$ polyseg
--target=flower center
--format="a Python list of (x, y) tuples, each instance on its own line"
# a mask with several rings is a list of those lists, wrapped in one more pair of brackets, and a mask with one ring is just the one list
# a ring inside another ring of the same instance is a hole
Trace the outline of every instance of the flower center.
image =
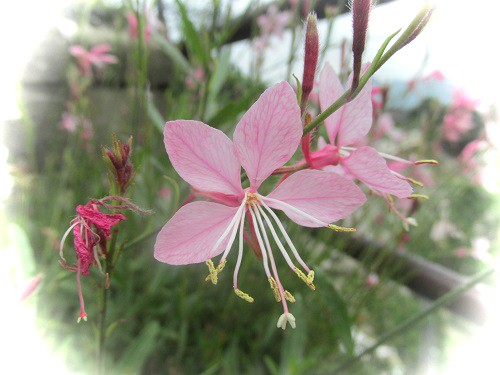
[(261, 203), (259, 201), (258, 193), (253, 193), (246, 191), (248, 192), (245, 192), (246, 201), (246, 205), (250, 207), (254, 207)]

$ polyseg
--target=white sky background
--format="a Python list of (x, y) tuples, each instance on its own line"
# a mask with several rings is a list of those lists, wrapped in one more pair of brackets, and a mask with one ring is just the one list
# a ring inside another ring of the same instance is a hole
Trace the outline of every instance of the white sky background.
[[(395, 55), (375, 74), (375, 79), (384, 82), (410, 80), (424, 67), (422, 71), (424, 75), (436, 70), (442, 71), (450, 83), (457, 87), (464, 87), (470, 95), (488, 103), (498, 102), (498, 84), (500, 80), (496, 72), (499, 65), (500, 9), (500, 2), (493, 0), (436, 0), (437, 6), (430, 24), (418, 38)], [(364, 56), (364, 61), (370, 61), (375, 55), (379, 47), (388, 36), (400, 28), (406, 28), (425, 2), (418, 0), (397, 0), (393, 2), (375, 7), (370, 18), (368, 41)], [(264, 78), (271, 83), (285, 79), (286, 67), (279, 62), (286, 60), (291, 40), (291, 33), (286, 33), (283, 39), (272, 38), (272, 46), (266, 55)], [(342, 39), (351, 37), (352, 31), (350, 14), (337, 17), (333, 29), (332, 40), (337, 46)], [(247, 43), (238, 43), (234, 48), (235, 62), (248, 72), (250, 55)], [(335, 67), (339, 64), (339, 50), (331, 49), (325, 58)], [(327, 25), (326, 21), (319, 21), (320, 40), (324, 41)], [(299, 78), (302, 73), (302, 64), (300, 57), (292, 70)]]

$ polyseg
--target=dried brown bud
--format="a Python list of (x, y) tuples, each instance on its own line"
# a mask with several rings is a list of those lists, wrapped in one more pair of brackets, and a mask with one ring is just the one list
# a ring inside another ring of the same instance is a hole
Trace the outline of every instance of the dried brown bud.
[(122, 144), (121, 141), (117, 140), (115, 135), (113, 133), (113, 150), (110, 150), (104, 147), (102, 148), (104, 159), (108, 161), (108, 167), (119, 191), (117, 193), (120, 195), (124, 195), (134, 176), (133, 166), (130, 161), (131, 148), (132, 144), (132, 136), (126, 143)]

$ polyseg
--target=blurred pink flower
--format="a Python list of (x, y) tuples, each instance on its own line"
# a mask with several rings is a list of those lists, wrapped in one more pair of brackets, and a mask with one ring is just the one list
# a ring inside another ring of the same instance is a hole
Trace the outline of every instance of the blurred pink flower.
[(64, 112), (62, 115), (61, 126), (61, 128), (65, 130), (70, 133), (74, 133), (75, 132), (77, 128), (78, 122), (77, 118), (72, 114), (68, 112)]
[[(366, 199), (358, 187), (351, 181), (335, 174), (314, 170), (304, 170), (293, 174), (266, 196), (258, 192), (259, 187), (277, 168), (283, 166), (294, 154), (302, 138), (302, 124), (300, 112), (294, 91), (288, 83), (282, 82), (266, 90), (257, 101), (243, 116), (235, 129), (233, 143), (224, 133), (201, 122), (186, 120), (168, 121), (165, 126), (164, 137), (166, 149), (172, 164), (181, 177), (199, 193), (220, 203), (208, 202), (193, 202), (182, 206), (160, 231), (156, 240), (154, 254), (155, 258), (162, 262), (177, 265), (206, 262), (211, 274), (206, 278), (216, 284), (218, 274), (225, 266), (227, 257), (239, 231), (239, 241), (238, 256), (233, 276), (233, 287), (236, 294), (248, 302), (253, 302), (253, 298), (238, 288), (238, 275), (243, 253), (243, 244), (245, 217), (254, 228), (262, 256), (264, 270), (277, 301), (282, 302), (284, 310), (278, 321), (278, 327), (285, 328), (288, 321), (295, 329), (295, 319), (288, 309), (287, 301), (294, 302), (294, 298), (281, 284), (264, 222), (265, 222), (288, 265), (310, 288), (314, 289), (314, 273), (303, 261), (278, 218), (271, 208), (282, 210), (290, 219), (300, 225), (308, 227), (327, 227), (338, 230), (347, 229), (328, 224), (349, 215), (362, 205)], [(272, 219), (279, 228), (295, 259), (302, 267), (307, 275), (295, 265), (275, 231)], [(241, 166), (246, 171), (250, 184), (249, 188), (243, 189), (241, 183)], [(214, 266), (211, 258), (223, 253), (218, 265)]]
[(371, 287), (375, 286), (379, 284), (379, 279), (378, 275), (374, 273), (371, 273), (366, 277), (365, 282), (366, 285)]
[(93, 47), (88, 51), (79, 45), (74, 45), (70, 47), (70, 53), (76, 58), (81, 72), (84, 76), (88, 77), (92, 77), (92, 66), (95, 66), (98, 70), (102, 70), (106, 64), (114, 64), (118, 62), (118, 59), (113, 55), (109, 54), (111, 48), (108, 44), (104, 43), (103, 44), (99, 44)]
[(290, 22), (290, 13), (285, 11), (280, 13), (276, 4), (273, 4), (268, 7), (266, 14), (260, 15), (257, 19), (257, 23), (259, 27), (262, 34), (269, 36), (272, 34), (274, 34), (282, 39), (284, 30)]
[(394, 119), (390, 113), (382, 113), (377, 119), (376, 123), (376, 127), (374, 127), (373, 136), (373, 140), (377, 140), (385, 136), (392, 140), (397, 142), (401, 142), (405, 138), (405, 134), (402, 130), (397, 128), (395, 125)]
[[(136, 39), (138, 38), (138, 22), (137, 17), (135, 13), (131, 12), (126, 16), (128, 27), (128, 31), (131, 38)], [(147, 22), (144, 26), (144, 39), (147, 45), (149, 43), (151, 36), (152, 31), (151, 29), (150, 22), (148, 22), (148, 16), (147, 16), (143, 19)]]
[(460, 141), (465, 134), (474, 128), (473, 116), (472, 115), (479, 101), (473, 99), (466, 94), (464, 90), (459, 89), (454, 91), (453, 99), (449, 110), (445, 117), (443, 125), (443, 136), (445, 140), (456, 143)]
[(186, 78), (185, 83), (188, 88), (193, 89), (197, 87), (204, 81), (205, 77), (203, 68), (200, 65), (199, 67), (191, 71), (190, 75)]

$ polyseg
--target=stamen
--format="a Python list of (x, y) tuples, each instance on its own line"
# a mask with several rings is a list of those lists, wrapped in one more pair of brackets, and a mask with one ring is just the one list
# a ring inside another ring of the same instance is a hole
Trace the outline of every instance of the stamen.
[(405, 176), (399, 173), (392, 170), (390, 170), (392, 174), (401, 179), (411, 183), (420, 187), (423, 187), (424, 185), (423, 183), (415, 179), (408, 177)]
[[(237, 221), (244, 207), (246, 202), (246, 198), (244, 198), (241, 204), (236, 213), (232, 219), (230, 223), (226, 229), (223, 233), (219, 238), (212, 249), (211, 252), (212, 253), (217, 249), (227, 236)], [(230, 249), (230, 245), (229, 247), (226, 247), (226, 252), (225, 250), (223, 257), (221, 258), (221, 262), (227, 255)]]
[(314, 284), (313, 285), (314, 275), (314, 271), (311, 270), (308, 274), (307, 276), (300, 270), (297, 268), (295, 268), (294, 271), (300, 279), (308, 285), (311, 290), (316, 290), (316, 288)]
[(215, 286), (217, 284), (218, 280), (218, 275), (224, 268), (227, 262), (226, 258), (225, 260), (220, 261), (219, 265), (215, 268), (211, 259), (205, 262), (207, 265), (209, 269), (210, 274), (205, 278), (205, 282), (210, 280)]
[(275, 298), (277, 302), (281, 302), (281, 297), (279, 292), (277, 283), (276, 282), (273, 277), (270, 277), (268, 280), (273, 291)]
[(297, 302), (296, 301), (294, 297), (289, 291), (285, 290), (284, 293), (285, 298), (290, 302), (293, 303)]
[(267, 252), (266, 250), (261, 236), (259, 230), (256, 220), (255, 215), (251, 209), (249, 211), (251, 215), (253, 224), (254, 226), (255, 232), (259, 246), (262, 252), (263, 264), (265, 270), (266, 276), (271, 279), (271, 275), (268, 264)]
[(415, 165), (426, 164), (431, 164), (435, 165), (439, 164), (438, 161), (431, 159), (426, 159), (422, 160), (419, 160), (414, 162)]
[[(262, 208), (257, 205), (256, 207), (260, 213), (264, 218), (265, 219), (275, 241), (290, 268), (294, 270), (295, 266), (291, 260), (286, 250), (283, 246), (276, 233), (269, 219), (262, 209)], [(260, 214), (257, 218), (262, 228), (264, 228), (264, 224), (263, 223)]]
[(349, 232), (356, 231), (356, 228), (349, 228), (338, 226), (332, 224), (328, 224), (302, 211), (291, 205), (281, 201), (271, 198), (259, 195), (260, 199), (266, 200), (277, 203), (306, 218), (324, 227), (327, 227), (334, 230), (338, 231)]
[(265, 243), (269, 256), (274, 277), (276, 281), (285, 313), (288, 313), (288, 309), (285, 298), (284, 293), (284, 289), (281, 284), (279, 278), (272, 251), (262, 220), (261, 220), (259, 211), (255, 207), (251, 207), (258, 219), (261, 231), (262, 231)]
[[(229, 240), (223, 255), (221, 259), (221, 263), (226, 258), (230, 251), (235, 239), (238, 227), (238, 219), (239, 221), (243, 215), (244, 218), (244, 209), (246, 202), (246, 197), (245, 197), (237, 212), (233, 218), (232, 223), (234, 219), (233, 229)], [(215, 246), (213, 250), (218, 249)]]
[(243, 299), (244, 300), (250, 303), (253, 303), (254, 301), (254, 299), (246, 293), (245, 293), (238, 289), (233, 290), (235, 291), (236, 295)]
[(310, 270), (309, 268), (302, 259), (299, 254), (290, 238), (282, 224), (276, 214), (267, 206), (263, 200), (259, 198), (259, 199), (262, 205), (263, 205), (273, 218), (277, 224), (280, 230), (288, 245), (291, 249), (296, 259), (302, 266), (308, 273)]
[(428, 200), (429, 198), (429, 196), (421, 194), (412, 194), (407, 197), (409, 198), (418, 198)]
[[(233, 284), (235, 291), (238, 290), (237, 281), (237, 277), (241, 264), (243, 252), (243, 235), (244, 219), (244, 215), (242, 215), (241, 218), (239, 225), (239, 231), (240, 229), (239, 237), (239, 241), (238, 256), (236, 265), (234, 271), (233, 280)], [(253, 303), (253, 298), (252, 301)]]
[(64, 234), (61, 240), (60, 245), (59, 254), (61, 259), (66, 263), (66, 261), (63, 255), (63, 249), (65, 241), (67, 237), (74, 227), (79, 224), (78, 221), (77, 221), (68, 228)]

